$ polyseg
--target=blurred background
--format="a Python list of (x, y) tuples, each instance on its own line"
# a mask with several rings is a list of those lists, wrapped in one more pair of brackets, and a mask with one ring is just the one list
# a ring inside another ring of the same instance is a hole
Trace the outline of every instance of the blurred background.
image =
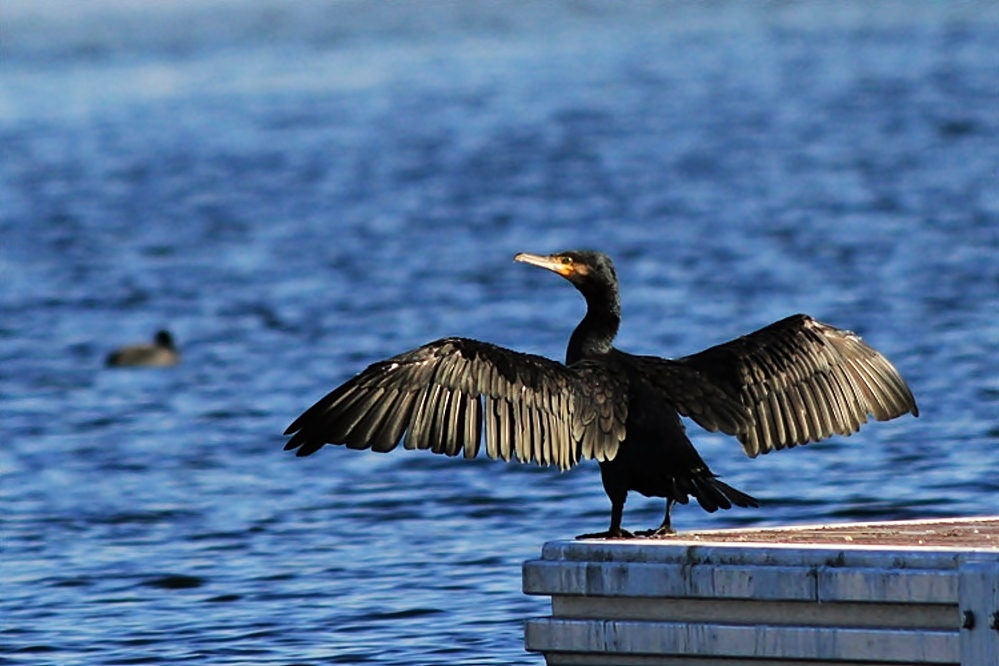
[[(283, 428), (304, 408), (367, 364), (443, 336), (468, 336), (559, 359), (584, 302), (562, 279), (512, 262), (514, 252), (590, 248), (611, 254), (622, 282), (624, 321), (617, 346), (636, 353), (681, 357), (799, 311), (856, 332), (894, 361), (915, 391), (923, 416), (867, 426), (859, 434), (749, 461), (736, 441), (691, 428), (695, 443), (715, 472), (763, 502), (762, 508), (709, 514), (682, 506), (673, 515), (678, 529), (995, 514), (999, 503), (999, 9), (994, 2), (745, 2), (208, 0), (149, 3), (132, 0), (3, 0), (0, 10), (0, 546), (0, 663), (121, 664), (541, 663), (522, 649), (522, 619), (547, 613), (543, 602), (520, 593), (520, 562), (538, 556), (543, 542), (606, 528), (609, 507), (594, 464), (567, 472), (399, 451), (386, 455), (329, 448), (306, 460), (281, 452)], [(158, 328), (174, 333), (183, 361), (169, 369), (106, 370), (104, 357), (119, 345), (149, 340)], [(624, 526), (640, 529), (659, 524), (663, 503), (633, 495)]]

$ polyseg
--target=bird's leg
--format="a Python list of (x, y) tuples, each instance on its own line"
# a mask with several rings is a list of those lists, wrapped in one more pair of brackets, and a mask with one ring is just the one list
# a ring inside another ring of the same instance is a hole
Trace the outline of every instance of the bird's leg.
[(660, 538), (668, 535), (675, 534), (675, 530), (671, 527), (671, 513), (672, 509), (675, 504), (675, 500), (669, 497), (666, 502), (666, 507), (664, 519), (659, 527), (655, 529), (641, 531), (636, 533), (639, 536), (650, 538)]
[(575, 539), (617, 539), (634, 538), (634, 535), (621, 527), (623, 515), (623, 510), (627, 494), (627, 490), (621, 493), (615, 493), (611, 498), (612, 505), (611, 516), (611, 522), (608, 530), (604, 532), (579, 535)]

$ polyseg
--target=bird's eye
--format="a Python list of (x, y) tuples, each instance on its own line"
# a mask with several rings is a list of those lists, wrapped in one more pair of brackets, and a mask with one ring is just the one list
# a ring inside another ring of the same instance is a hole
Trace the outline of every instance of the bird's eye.
[(565, 265), (569, 265), (573, 263), (573, 261), (571, 257), (564, 256), (560, 258), (561, 263)]

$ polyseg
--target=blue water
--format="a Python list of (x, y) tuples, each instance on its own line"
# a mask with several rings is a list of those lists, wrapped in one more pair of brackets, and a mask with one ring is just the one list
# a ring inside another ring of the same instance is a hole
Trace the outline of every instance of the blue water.
[[(537, 556), (544, 542), (606, 527), (609, 507), (592, 464), (566, 472), (400, 451), (387, 455), (330, 448), (307, 460), (282, 452), (282, 430), (304, 407), (369, 363), (445, 335), (466, 335), (557, 358), (582, 310), (581, 298), (559, 278), (511, 261), (514, 252), (596, 247), (615, 257), (625, 302), (620, 347), (638, 353), (683, 356), (800, 311), (860, 333), (895, 362), (915, 390), (923, 415), (868, 427), (857, 435), (749, 461), (734, 440), (693, 429), (695, 441), (712, 468), (765, 506), (710, 515), (682, 506), (674, 516), (679, 529), (997, 513), (999, 503), (999, 11), (993, 3), (809, 3), (411, 2), (178, 2), (3, 0), (0, 51), (0, 498), (0, 664), (539, 664), (522, 649), (522, 620), (547, 609), (520, 591), (520, 562)], [(105, 354), (165, 327), (173, 330), (185, 357), (168, 370), (107, 371)], [(634, 497), (625, 512), (625, 526), (647, 529), (661, 519), (661, 502)]]

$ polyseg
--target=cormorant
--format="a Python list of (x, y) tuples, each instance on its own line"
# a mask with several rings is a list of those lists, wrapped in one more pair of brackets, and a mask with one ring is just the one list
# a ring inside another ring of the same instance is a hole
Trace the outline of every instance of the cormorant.
[(124, 347), (109, 354), (105, 364), (110, 367), (164, 367), (176, 365), (181, 359), (170, 331), (161, 330), (156, 333), (152, 344), (138, 344)]
[(376, 363), (325, 396), (295, 420), (284, 433), (292, 436), (284, 448), (308, 456), (328, 443), (386, 453), (398, 446), (472, 458), (479, 452), (483, 429), (487, 456), (568, 468), (585, 459), (597, 459), (612, 508), (608, 531), (577, 538), (631, 537), (620, 525), (628, 491), (667, 499), (662, 525), (641, 535), (658, 536), (672, 532), (671, 510), (675, 502), (686, 504), (691, 496), (708, 512), (735, 507), (757, 507), (758, 501), (724, 483), (713, 474), (688, 439), (679, 415), (687, 416), (706, 429), (737, 436), (749, 457), (856, 431), (871, 416), (880, 421), (918, 411), (912, 393), (893, 365), (856, 335), (799, 313), (745, 336), (675, 360), (626, 353), (612, 347), (621, 319), (618, 281), (608, 256), (593, 251), (567, 251), (548, 256), (520, 253), (514, 259), (555, 272), (570, 281), (586, 298), (587, 312), (569, 339), (565, 364), (472, 339), (448, 337)]

